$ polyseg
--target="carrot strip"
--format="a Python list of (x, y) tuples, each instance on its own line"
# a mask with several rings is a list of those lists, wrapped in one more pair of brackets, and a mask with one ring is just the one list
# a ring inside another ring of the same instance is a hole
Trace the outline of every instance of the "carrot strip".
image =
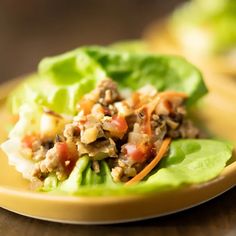
[(162, 158), (166, 152), (171, 141), (171, 138), (165, 138), (161, 145), (160, 149), (158, 153), (152, 161), (140, 172), (134, 177), (132, 179), (125, 183), (125, 185), (131, 185), (140, 181), (151, 172), (151, 171), (158, 163)]
[(166, 92), (161, 92), (156, 95), (152, 101), (147, 104), (143, 105), (142, 107), (137, 109), (138, 112), (146, 107), (147, 107), (147, 116), (145, 126), (145, 132), (149, 135), (151, 135), (152, 134), (151, 129), (151, 115), (158, 104), (161, 98), (166, 97), (181, 97), (185, 99), (189, 96), (186, 93), (182, 92), (168, 91), (164, 91)]
[(186, 98), (189, 96), (186, 93), (182, 92), (168, 91), (164, 91), (166, 92), (161, 92), (157, 94), (155, 98), (148, 104), (147, 103), (148, 109), (148, 113), (151, 114), (159, 102), (161, 98), (168, 96), (171, 97), (179, 97)]
[(143, 106), (138, 108), (137, 110), (136, 108), (136, 112), (139, 113), (141, 111), (145, 111), (146, 115), (145, 123), (144, 127), (145, 125), (145, 134), (146, 132), (149, 136), (150, 135), (152, 134), (151, 129), (151, 115), (158, 103), (159, 103), (160, 97), (156, 96), (152, 101), (147, 104), (143, 105)]
[(160, 97), (158, 96), (156, 96), (151, 102), (147, 104), (148, 110), (148, 112), (151, 116), (151, 114), (154, 110), (155, 108), (158, 104), (160, 100)]
[(150, 135), (152, 134), (151, 127), (151, 116), (155, 108), (159, 102), (160, 101), (160, 97), (156, 97), (152, 102), (147, 105), (147, 115), (146, 128), (147, 134)]

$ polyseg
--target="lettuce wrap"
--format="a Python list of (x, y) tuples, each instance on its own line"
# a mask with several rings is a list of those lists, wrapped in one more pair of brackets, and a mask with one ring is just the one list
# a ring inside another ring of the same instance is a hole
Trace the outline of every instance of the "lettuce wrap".
[[(41, 130), (45, 131), (45, 123), (41, 122), (45, 114), (45, 108), (50, 110), (50, 115), (56, 113), (56, 127), (62, 124), (60, 120), (63, 116), (63, 122), (67, 123), (71, 122), (73, 116), (77, 116), (78, 108), (78, 102), (83, 101), (84, 97), (96, 88), (99, 83), (108, 77), (118, 84), (118, 88), (124, 92), (136, 91), (147, 84), (159, 91), (174, 91), (188, 95), (186, 102), (187, 109), (195, 104), (207, 91), (200, 71), (181, 57), (156, 55), (132, 51), (127, 51), (114, 47), (101, 47), (94, 46), (79, 48), (73, 51), (54, 57), (43, 59), (39, 65), (38, 73), (27, 79), (9, 95), (8, 103), (11, 107), (13, 114), (19, 114), (19, 120), (9, 134), (9, 139), (1, 145), (9, 160), (10, 164), (15, 166), (17, 170), (22, 173), (23, 177), (32, 180), (32, 172), (39, 160), (25, 157), (29, 155), (22, 148), (22, 142), (27, 136), (27, 145), (29, 136)], [(68, 175), (64, 178), (59, 177), (54, 171), (40, 176), (41, 180), (40, 191), (75, 194), (76, 195), (112, 195), (133, 194), (160, 191), (172, 188), (206, 182), (218, 176), (232, 155), (232, 146), (228, 143), (210, 139), (180, 138), (171, 142), (169, 150), (159, 163), (143, 180), (135, 184), (128, 186), (121, 182), (115, 182), (111, 172), (111, 168), (105, 158), (94, 160), (99, 163), (99, 172), (93, 166), (94, 159), (86, 154), (81, 155), (76, 160)], [(55, 134), (58, 143), (62, 143), (60, 135)]]
[(220, 54), (229, 53), (235, 50), (236, 46), (236, 29), (235, 25), (236, 17), (236, 2), (233, 0), (192, 0), (192, 1), (185, 3), (177, 9), (172, 16), (169, 21), (170, 29), (186, 49), (193, 52), (197, 54), (202, 54), (206, 55), (211, 54)]

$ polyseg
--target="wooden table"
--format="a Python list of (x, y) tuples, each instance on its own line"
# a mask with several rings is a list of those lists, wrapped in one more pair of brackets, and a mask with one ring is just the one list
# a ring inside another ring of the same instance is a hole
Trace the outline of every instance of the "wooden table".
[(216, 236), (221, 235), (228, 236), (232, 236), (236, 235), (236, 206), (235, 202), (236, 196), (236, 188), (235, 188), (208, 202), (194, 208), (182, 212), (167, 216), (138, 222), (112, 225), (99, 225), (95, 226), (85, 225), (72, 225), (55, 223), (38, 220), (22, 216), (0, 209), (0, 235), (13, 236), (38, 236), (55, 235), (59, 236), (80, 235), (92, 235), (96, 236), (100, 235), (104, 236), (109, 235), (119, 236), (120, 235), (156, 235), (179, 236), (192, 235), (190, 236), (212, 235)]

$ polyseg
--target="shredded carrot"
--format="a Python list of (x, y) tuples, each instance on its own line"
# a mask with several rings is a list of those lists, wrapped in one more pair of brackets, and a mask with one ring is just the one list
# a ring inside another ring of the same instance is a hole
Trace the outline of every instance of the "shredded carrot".
[(151, 172), (151, 171), (158, 163), (162, 158), (166, 152), (171, 141), (171, 138), (165, 138), (161, 145), (160, 149), (158, 153), (152, 161), (140, 172), (137, 175), (127, 182), (126, 183), (125, 185), (131, 185), (140, 181)]
[(158, 104), (160, 100), (160, 97), (157, 95), (151, 102), (147, 104), (148, 110), (148, 112), (151, 116), (151, 114), (154, 110)]
[(145, 132), (149, 135), (153, 134), (152, 133), (151, 128), (151, 116), (154, 110), (158, 104), (161, 98), (168, 97), (181, 97), (185, 99), (189, 96), (186, 93), (182, 92), (168, 91), (164, 91), (166, 92), (161, 92), (156, 95), (153, 99), (152, 101), (147, 104), (143, 105), (142, 107), (137, 109), (138, 113), (141, 110), (145, 110), (145, 106), (147, 108), (146, 113), (147, 116), (145, 122)]
[(148, 107), (147, 111), (147, 115), (146, 128), (147, 134), (150, 135), (152, 134), (151, 127), (151, 116), (155, 108), (159, 102), (160, 101), (160, 97), (156, 96), (158, 97), (155, 97), (153, 101), (148, 104), (147, 109)]
[(150, 135), (152, 134), (151, 129), (151, 115), (158, 103), (160, 99), (160, 97), (156, 96), (152, 101), (147, 104), (143, 105), (143, 106), (138, 108), (137, 110), (136, 108), (136, 112), (138, 113), (142, 111), (145, 112), (146, 117), (144, 126), (144, 130), (146, 134)]

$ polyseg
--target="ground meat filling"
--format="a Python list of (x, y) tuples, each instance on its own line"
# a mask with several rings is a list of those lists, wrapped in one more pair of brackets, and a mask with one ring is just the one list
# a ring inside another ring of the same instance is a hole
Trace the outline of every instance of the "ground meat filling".
[(109, 79), (107, 79), (101, 81), (97, 88), (99, 95), (99, 99), (98, 101), (102, 106), (107, 107), (117, 101), (121, 100), (121, 96), (118, 90), (117, 85), (115, 82)]
[(184, 100), (172, 101), (161, 100), (153, 113), (151, 117), (151, 129), (152, 133), (151, 135), (147, 135), (142, 127), (147, 122), (147, 118), (145, 112), (139, 112), (136, 117), (137, 123), (134, 124), (133, 129), (129, 134), (128, 144), (124, 144), (121, 149), (118, 160), (113, 168), (111, 173), (115, 182), (125, 182), (127, 181), (141, 171), (149, 162), (154, 153), (158, 153), (159, 150), (164, 137), (171, 137), (172, 139), (183, 138), (197, 138), (199, 135), (199, 131), (193, 124), (190, 120), (186, 119), (186, 113), (185, 109), (183, 105)]
[(155, 88), (149, 85), (131, 94), (124, 98), (120, 94), (116, 83), (110, 79), (106, 79), (101, 81), (95, 89), (83, 97), (78, 103), (76, 116), (68, 120), (62, 116), (48, 110), (42, 115), (41, 122), (41, 127), (38, 134), (32, 134), (25, 136), (22, 140), (22, 150), (27, 157), (35, 162), (35, 166), (32, 175), (32, 179), (44, 180), (48, 175), (53, 174), (60, 180), (67, 179), (74, 167), (77, 160), (84, 155), (88, 155), (91, 160), (91, 168), (96, 173), (100, 173), (100, 161), (105, 160), (110, 168), (112, 177), (115, 182), (125, 182), (129, 180), (139, 173), (155, 156), (158, 152), (164, 139), (167, 137), (174, 139), (183, 138), (197, 138), (199, 135), (199, 131), (187, 117), (184, 104), (185, 98), (174, 94), (168, 93), (160, 95)]

